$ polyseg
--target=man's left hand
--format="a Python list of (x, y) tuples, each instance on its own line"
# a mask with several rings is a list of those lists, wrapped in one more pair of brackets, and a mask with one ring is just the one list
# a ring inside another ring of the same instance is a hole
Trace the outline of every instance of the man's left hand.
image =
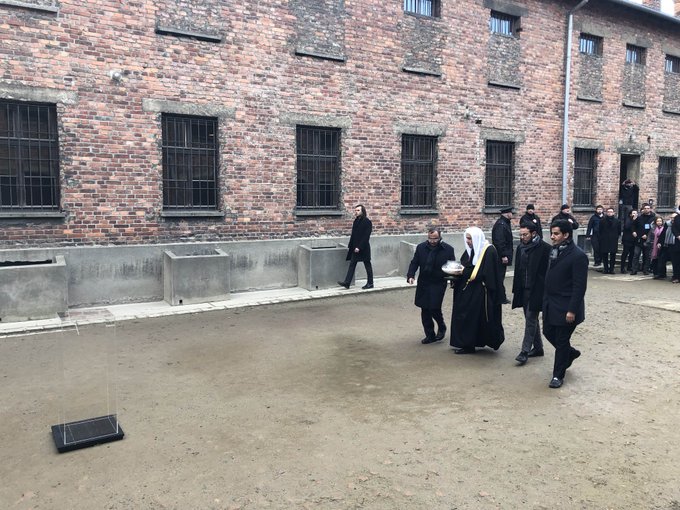
[(507, 265), (508, 263), (508, 257), (502, 257), (501, 261), (502, 261), (503, 264)]
[(567, 312), (566, 317), (566, 322), (569, 323), (573, 323), (575, 320), (575, 313), (571, 312)]

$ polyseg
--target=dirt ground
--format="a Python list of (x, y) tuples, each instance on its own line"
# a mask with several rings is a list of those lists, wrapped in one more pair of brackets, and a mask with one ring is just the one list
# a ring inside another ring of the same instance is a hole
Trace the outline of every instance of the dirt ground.
[[(496, 353), (490, 350), (471, 356), (455, 356), (446, 342), (424, 346), (418, 311), (412, 304), (414, 289), (363, 293), (336, 298), (121, 323), (115, 327), (91, 326), (72, 331), (0, 339), (0, 508), (16, 509), (300, 509), (631, 509), (680, 510), (680, 314), (637, 304), (638, 300), (672, 302), (680, 298), (680, 285), (590, 272), (586, 322), (575, 331), (574, 344), (584, 353), (569, 371), (562, 389), (548, 389), (554, 350), (548, 345), (546, 356), (516, 367), (523, 326), (522, 311), (503, 307), (507, 342)], [(107, 378), (117, 389), (118, 413), (125, 440), (58, 455), (49, 426), (105, 406)], [(116, 356), (102, 363), (110, 346)], [(450, 293), (444, 308), (450, 314)]]

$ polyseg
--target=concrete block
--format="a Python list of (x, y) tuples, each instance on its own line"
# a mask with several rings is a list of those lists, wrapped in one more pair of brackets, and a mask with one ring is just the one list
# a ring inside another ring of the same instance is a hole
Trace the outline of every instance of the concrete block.
[(43, 261), (37, 260), (5, 261), (0, 267), (0, 321), (9, 322), (53, 318), (67, 310), (68, 306), (68, 277), (65, 259), (61, 254)]
[(219, 248), (205, 248), (197, 251), (178, 254), (170, 250), (165, 250), (163, 261), (164, 296), (165, 301), (172, 305), (190, 304), (225, 300), (229, 298), (230, 292), (230, 256)]
[(418, 244), (405, 241), (400, 241), (399, 246), (398, 260), (400, 276), (402, 274), (405, 280), (407, 274), (410, 263), (413, 258), (417, 245)]
[(338, 286), (337, 282), (345, 278), (349, 263), (346, 259), (348, 246), (327, 241), (324, 243), (313, 243), (300, 245), (298, 251), (298, 286), (308, 290), (317, 290)]

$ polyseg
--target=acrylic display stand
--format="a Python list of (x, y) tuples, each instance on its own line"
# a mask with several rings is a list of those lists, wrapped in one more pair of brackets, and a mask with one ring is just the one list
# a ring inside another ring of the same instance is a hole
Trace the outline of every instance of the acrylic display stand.
[[(116, 322), (113, 316), (107, 311), (86, 311), (87, 317), (72, 311), (63, 316), (60, 338), (61, 350), (61, 372), (62, 376), (60, 397), (61, 401), (59, 423), (51, 427), (53, 437), (57, 450), (61, 453), (123, 439), (124, 433), (118, 422), (116, 380), (117, 353)], [(96, 323), (83, 325), (78, 323), (94, 322)]]

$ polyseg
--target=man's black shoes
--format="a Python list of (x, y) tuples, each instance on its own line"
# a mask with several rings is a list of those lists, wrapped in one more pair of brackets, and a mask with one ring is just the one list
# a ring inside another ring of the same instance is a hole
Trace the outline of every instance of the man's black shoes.
[(474, 354), (475, 352), (475, 348), (456, 348), (458, 349), (454, 349), (454, 353), (459, 355), (468, 354)]
[(422, 345), (423, 344), (428, 344), (436, 342), (442, 339), (438, 339), (435, 337), (426, 337), (421, 340)]
[(521, 351), (515, 359), (520, 365), (524, 365), (528, 360), (528, 353), (525, 351)]
[(361, 287), (365, 290), (369, 289), (373, 289), (374, 287), (373, 283), (368, 283)]
[(338, 285), (339, 285), (345, 288), (345, 289), (349, 289), (349, 284), (342, 281), (337, 281)]
[(544, 352), (543, 349), (534, 349), (536, 348), (532, 349), (527, 353), (527, 357), (529, 358), (536, 357), (540, 357), (544, 356)]
[(443, 327), (439, 328), (437, 333), (435, 337), (436, 341), (438, 341), (442, 340), (445, 336), (447, 329), (444, 325)]
[(563, 379), (557, 378), (558, 377), (553, 377), (550, 382), (549, 384), (549, 388), (553, 388), (554, 389), (559, 388), (561, 387), (563, 383)]
[(570, 360), (567, 366), (568, 369), (571, 365), (572, 365), (573, 361), (579, 357), (580, 357), (581, 353), (579, 350), (572, 348), (571, 352), (570, 353)]

